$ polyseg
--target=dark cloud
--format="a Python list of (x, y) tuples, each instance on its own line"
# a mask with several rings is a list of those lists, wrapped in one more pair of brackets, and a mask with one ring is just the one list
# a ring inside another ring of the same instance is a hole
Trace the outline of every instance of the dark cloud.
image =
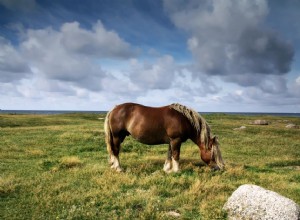
[(287, 89), (287, 83), (284, 77), (280, 76), (268, 76), (264, 78), (266, 79), (261, 80), (261, 81), (258, 85), (261, 90), (265, 93), (270, 94), (282, 94), (286, 93)]
[[(191, 36), (188, 42), (188, 46), (194, 57), (196, 66), (202, 71), (208, 74), (225, 76), (240, 75), (238, 79), (235, 77), (226, 77), (230, 80), (244, 85), (244, 81), (248, 80), (252, 73), (257, 76), (257, 74), (266, 75), (270, 74), (281, 75), (288, 73), (294, 54), (293, 47), (277, 33), (265, 27), (263, 23), (265, 18), (268, 13), (268, 6), (266, 0), (244, 1), (233, 0), (221, 1), (190, 1), (186, 4), (182, 4), (180, 0), (175, 2), (166, 0), (165, 6), (175, 24), (179, 27), (186, 30)], [(242, 79), (244, 75), (245, 79)]]
[(223, 76), (222, 77), (223, 80), (227, 82), (234, 82), (244, 87), (250, 86), (255, 87), (266, 93), (271, 93), (275, 94), (280, 93), (285, 93), (287, 90), (287, 84), (286, 80), (283, 76), (279, 75), (264, 75), (256, 73), (248, 73), (244, 74), (234, 74)]
[(274, 32), (269, 31), (265, 31), (258, 29), (246, 29), (242, 34), (237, 41), (236, 50), (228, 63), (230, 68), (227, 70), (227, 74), (230, 70), (234, 70), (234, 72), (248, 73), (271, 74), (281, 75), (290, 71), (290, 66), (293, 58), (294, 52), (292, 46), (285, 41), (279, 38), (279, 36)]

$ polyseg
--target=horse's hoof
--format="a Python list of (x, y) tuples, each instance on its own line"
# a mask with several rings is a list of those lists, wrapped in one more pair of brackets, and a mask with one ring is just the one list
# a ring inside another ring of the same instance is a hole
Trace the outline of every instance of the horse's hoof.
[(121, 167), (117, 167), (116, 170), (118, 172), (123, 172), (123, 169)]
[(179, 173), (179, 170), (175, 170), (171, 169), (169, 170), (165, 170), (163, 171), (167, 174), (175, 173)]
[(111, 169), (116, 170), (117, 172), (121, 172), (124, 170), (119, 166), (116, 167), (114, 164), (111, 166)]
[(168, 174), (172, 173), (172, 170), (170, 168), (169, 170), (163, 169), (166, 174)]
[(164, 166), (163, 170), (165, 173), (169, 173), (172, 172), (172, 168), (168, 166)]
[(214, 167), (212, 167), (211, 170), (212, 172), (219, 171), (220, 171), (220, 168), (216, 166)]

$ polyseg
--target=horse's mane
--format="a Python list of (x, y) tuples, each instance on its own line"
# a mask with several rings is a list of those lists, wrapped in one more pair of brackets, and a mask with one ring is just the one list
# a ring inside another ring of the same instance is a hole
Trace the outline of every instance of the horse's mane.
[(201, 142), (204, 143), (205, 143), (205, 148), (208, 149), (209, 140), (210, 134), (210, 128), (206, 121), (200, 114), (193, 110), (183, 105), (176, 103), (174, 103), (169, 106), (169, 107), (179, 112), (186, 117), (197, 132), (198, 133), (200, 133)]

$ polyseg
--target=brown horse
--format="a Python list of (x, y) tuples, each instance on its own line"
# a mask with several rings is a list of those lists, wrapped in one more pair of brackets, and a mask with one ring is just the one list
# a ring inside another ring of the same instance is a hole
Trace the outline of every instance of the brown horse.
[(167, 158), (164, 167), (166, 173), (179, 171), (180, 145), (188, 139), (190, 139), (199, 147), (202, 160), (214, 170), (223, 169), (224, 165), (219, 147), (217, 136), (211, 137), (210, 128), (204, 118), (194, 111), (180, 104), (172, 104), (168, 106), (154, 108), (132, 103), (126, 103), (117, 106), (109, 112), (106, 117), (104, 126), (105, 132), (107, 149), (109, 153), (110, 157), (111, 168), (121, 172), (119, 159), (120, 145), (124, 141), (125, 137), (130, 135), (138, 141), (142, 143), (150, 145), (163, 144), (169, 144)]

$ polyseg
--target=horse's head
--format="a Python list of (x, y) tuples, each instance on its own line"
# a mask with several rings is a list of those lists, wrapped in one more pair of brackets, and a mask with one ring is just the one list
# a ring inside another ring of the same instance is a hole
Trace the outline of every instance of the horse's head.
[(222, 158), (218, 140), (217, 136), (212, 137), (214, 138), (209, 137), (208, 144), (208, 146), (206, 147), (200, 148), (201, 150), (201, 158), (204, 162), (210, 166), (213, 171), (217, 170), (221, 170), (224, 169), (224, 165), (225, 166)]

